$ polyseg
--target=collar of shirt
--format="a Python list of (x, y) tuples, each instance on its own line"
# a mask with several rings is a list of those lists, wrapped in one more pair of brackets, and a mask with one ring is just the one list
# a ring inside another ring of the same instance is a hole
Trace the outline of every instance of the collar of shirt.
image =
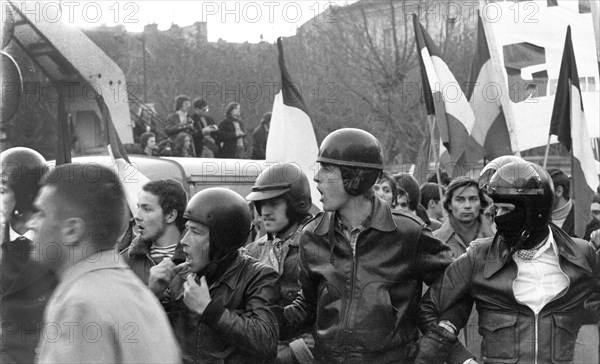
[[(532, 260), (537, 259), (549, 249), (552, 248), (555, 256), (558, 257), (559, 253), (556, 243), (551, 230), (548, 227), (549, 231), (549, 234), (545, 241), (541, 245), (531, 259)], [(519, 257), (518, 252), (518, 251), (513, 254), (513, 259), (515, 259), (524, 260)]]
[(23, 234), (22, 235), (16, 232), (9, 223), (9, 237), (10, 241), (12, 241), (16, 240), (21, 237), (25, 238), (32, 241), (33, 240), (34, 232), (31, 230), (29, 230)]

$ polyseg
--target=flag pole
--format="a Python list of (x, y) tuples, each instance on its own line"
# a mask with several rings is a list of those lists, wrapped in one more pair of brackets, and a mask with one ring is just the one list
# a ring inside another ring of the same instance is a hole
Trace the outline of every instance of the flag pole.
[(549, 134), (546, 147), (545, 154), (543, 162), (543, 168), (546, 169), (548, 157), (549, 156), (549, 152), (550, 144), (551, 134)]
[(430, 129), (430, 136), (431, 140), (430, 145), (430, 150), (433, 150), (434, 166), (437, 179), (438, 183), (438, 188), (440, 199), (443, 197), (442, 190), (442, 185), (439, 167), (439, 150), (437, 147), (437, 142), (435, 136), (435, 130), (437, 122), (436, 117), (433, 113), (432, 115), (428, 115), (428, 121)]

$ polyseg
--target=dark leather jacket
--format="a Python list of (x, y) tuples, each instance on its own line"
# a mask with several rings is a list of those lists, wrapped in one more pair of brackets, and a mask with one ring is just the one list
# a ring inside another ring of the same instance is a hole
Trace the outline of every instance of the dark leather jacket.
[(450, 248), (431, 236), (431, 231), (414, 217), (401, 212), (392, 212), (379, 198), (374, 198), (370, 222), (358, 235), (356, 245), (356, 255), (352, 252), (350, 243), (341, 230), (334, 213), (328, 212), (319, 214), (303, 228), (300, 245), (300, 280), (302, 292), (292, 305), (286, 307), (284, 314), (289, 326), (297, 326), (308, 320), (314, 320), (315, 360), (325, 362), (364, 362), (375, 363), (412, 361), (416, 354), (418, 314), (423, 282), (429, 284), (440, 275), (451, 261), (448, 254)]
[[(465, 297), (470, 297), (475, 301), (479, 315), (479, 332), (483, 336), (482, 353), (484, 363), (572, 363), (576, 337), (583, 320), (588, 313), (584, 310), (584, 301), (599, 289), (594, 280), (597, 268), (598, 258), (592, 246), (584, 240), (569, 237), (564, 231), (552, 224), (551, 230), (558, 248), (560, 269), (567, 275), (569, 282), (568, 288), (548, 303), (537, 315), (528, 307), (517, 302), (513, 292), (513, 283), (517, 276), (517, 265), (509, 254), (507, 247), (500, 236), (473, 241), (467, 252), (451, 265), (447, 269), (442, 279), (438, 280), (424, 296), (421, 306), (421, 313), (423, 322), (436, 322), (439, 317), (451, 320), (458, 327), (462, 327), (469, 314), (472, 304), (464, 305), (464, 312), (460, 315), (444, 316), (439, 314), (454, 306), (459, 301), (464, 302)], [(463, 363), (468, 357), (454, 357), (450, 362)]]
[(175, 334), (182, 349), (184, 363), (270, 363), (276, 358), (279, 333), (279, 323), (282, 318), (282, 309), (277, 305), (279, 298), (278, 274), (273, 269), (247, 256), (238, 256), (221, 277), (210, 288), (211, 301), (201, 316), (190, 311), (183, 301), (183, 287), (185, 271), (176, 277), (169, 288), (171, 300), (165, 307)]
[[(29, 239), (22, 238), (2, 243), (2, 261), (0, 265), (0, 363), (6, 364), (13, 363), (33, 363), (35, 358), (37, 347), (44, 333), (43, 315), (46, 305), (58, 282), (54, 273), (31, 258), (32, 243)], [(34, 249), (33, 253), (41, 254)]]

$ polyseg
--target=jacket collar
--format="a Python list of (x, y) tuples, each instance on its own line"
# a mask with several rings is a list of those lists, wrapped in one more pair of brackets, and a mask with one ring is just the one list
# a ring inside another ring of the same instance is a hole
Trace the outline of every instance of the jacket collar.
[[(576, 245), (572, 238), (554, 224), (549, 222), (550, 229), (554, 239), (560, 255), (571, 263), (578, 266), (592, 274), (592, 270), (585, 256)], [(489, 278), (506, 265), (509, 260), (507, 256), (509, 253), (509, 247), (502, 240), (499, 234), (496, 234), (486, 257), (484, 272), (484, 278)]]
[[(442, 242), (447, 243), (453, 235), (455, 235), (455, 239), (467, 248), (470, 243), (466, 244), (463, 242), (459, 235), (455, 233), (449, 220), (449, 218), (447, 218), (439, 229), (436, 231), (434, 236)], [(477, 235), (477, 239), (495, 236), (490, 224), (481, 214), (478, 217), (479, 222), (479, 226)]]
[(129, 251), (129, 255), (130, 257), (135, 256), (144, 256), (149, 255), (150, 249), (152, 242), (148, 241), (144, 241), (141, 237), (141, 235), (137, 235), (133, 240), (130, 246)]
[[(372, 207), (371, 216), (369, 225), (364, 228), (371, 228), (385, 232), (390, 232), (396, 230), (397, 226), (393, 219), (391, 211), (387, 204), (383, 204), (379, 198), (373, 197), (372, 200)], [(332, 220), (335, 221), (337, 211), (333, 212), (326, 212), (316, 219), (319, 219), (317, 226), (314, 230), (314, 233), (319, 236), (323, 236), (328, 233), (330, 226), (333, 228)]]
[(241, 274), (243, 270), (242, 268), (244, 264), (244, 258), (238, 254), (231, 264), (219, 279), (212, 284), (211, 288), (216, 287), (221, 284), (226, 284), (232, 291), (236, 288), (240, 280)]

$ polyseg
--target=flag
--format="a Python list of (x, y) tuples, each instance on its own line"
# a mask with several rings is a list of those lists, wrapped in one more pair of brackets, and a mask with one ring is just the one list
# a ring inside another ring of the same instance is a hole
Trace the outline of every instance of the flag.
[[(583, 103), (585, 107), (590, 137), (600, 137), (600, 129), (598, 123), (600, 112), (599, 66), (594, 33), (594, 14), (589, 5), (597, 4), (599, 0), (589, 1), (556, 0), (512, 1), (480, 0), (480, 8), (494, 71), (494, 82), (493, 87), (497, 87), (509, 129), (514, 152), (546, 146), (561, 60), (563, 43), (557, 40), (564, 39), (566, 27), (570, 24), (574, 51), (577, 62)], [(520, 21), (516, 19), (515, 14), (520, 14)], [(535, 8), (535, 14), (530, 10)]]
[(558, 137), (559, 142), (572, 153), (572, 197), (575, 207), (575, 235), (583, 238), (587, 224), (591, 221), (590, 205), (595, 191), (599, 184), (599, 180), (596, 167), (583, 106), (580, 84), (571, 36), (571, 29), (569, 25), (567, 32), (558, 81), (557, 91), (552, 112), (550, 134)]
[(134, 166), (130, 162), (126, 151), (122, 144), (114, 125), (108, 108), (102, 96), (99, 95), (96, 100), (104, 122), (107, 139), (107, 146), (108, 152), (114, 164), (115, 171), (119, 178), (124, 189), (128, 205), (133, 217), (137, 212), (137, 207), (138, 195), (144, 185), (151, 180), (144, 175)]
[(440, 51), (418, 20), (417, 15), (413, 14), (413, 22), (421, 72), (425, 103), (428, 115), (435, 115), (441, 140), (450, 155), (450, 169), (453, 176), (463, 175), (469, 170), (471, 166), (479, 161), (483, 155), (482, 146), (477, 144), (470, 135), (475, 123), (473, 111), (459, 84), (443, 59)]
[(477, 40), (476, 49), (471, 68), (471, 72), (466, 92), (474, 114), (475, 122), (471, 135), (476, 142), (484, 147), (484, 155), (487, 160), (492, 160), (500, 156), (513, 154), (510, 137), (497, 88), (491, 86), (495, 84), (491, 59), (483, 24), (481, 17), (479, 15), (478, 20)]
[(312, 123), (299, 88), (292, 80), (285, 65), (283, 48), (281, 37), (277, 41), (279, 53), (279, 65), (281, 72), (281, 91), (275, 96), (269, 133), (267, 141), (266, 154), (266, 161), (273, 163), (295, 163), (306, 175), (310, 181), (312, 203), (320, 209), (322, 205), (320, 201), (320, 195), (313, 180), (316, 170), (316, 160), (318, 153), (318, 146)]

